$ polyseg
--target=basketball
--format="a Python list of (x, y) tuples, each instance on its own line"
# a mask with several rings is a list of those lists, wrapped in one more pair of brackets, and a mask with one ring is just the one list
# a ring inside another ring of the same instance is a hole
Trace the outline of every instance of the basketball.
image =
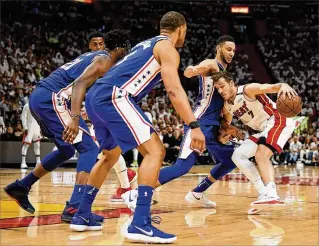
[(296, 116), (301, 112), (302, 106), (301, 98), (298, 96), (292, 97), (290, 100), (288, 96), (287, 97), (286, 95), (284, 100), (282, 93), (277, 99), (276, 104), (277, 109), (279, 113), (283, 116), (288, 117), (286, 118), (291, 118)]

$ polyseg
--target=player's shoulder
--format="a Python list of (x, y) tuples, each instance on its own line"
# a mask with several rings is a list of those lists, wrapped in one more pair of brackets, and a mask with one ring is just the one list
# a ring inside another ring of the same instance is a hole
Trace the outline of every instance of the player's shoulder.
[(87, 52), (81, 55), (81, 57), (88, 57), (92, 58), (98, 56), (105, 56), (109, 57), (111, 56), (109, 52), (106, 50), (100, 50), (98, 51), (93, 51)]
[(163, 43), (159, 41), (164, 41), (166, 40), (170, 42), (171, 42), (169, 37), (164, 35), (159, 35), (154, 37), (153, 37), (143, 41), (137, 44), (137, 45), (132, 48), (132, 50), (137, 50), (135, 49), (142, 48), (144, 50), (148, 48), (152, 48), (154, 46), (158, 43)]

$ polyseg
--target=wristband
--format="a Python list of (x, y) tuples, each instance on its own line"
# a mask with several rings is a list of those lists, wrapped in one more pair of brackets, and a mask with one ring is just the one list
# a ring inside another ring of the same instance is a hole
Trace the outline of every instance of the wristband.
[(80, 119), (80, 115), (76, 114), (71, 114), (71, 116), (70, 114), (71, 118), (76, 118)]
[(198, 122), (199, 121), (192, 121), (194, 122), (190, 122), (189, 125), (190, 128), (193, 129), (199, 128), (200, 126)]

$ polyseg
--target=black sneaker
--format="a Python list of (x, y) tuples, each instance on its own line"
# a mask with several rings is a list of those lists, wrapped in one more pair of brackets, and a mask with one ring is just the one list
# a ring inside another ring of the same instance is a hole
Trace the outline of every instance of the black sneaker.
[(22, 185), (19, 181), (20, 180), (16, 180), (16, 181), (10, 184), (4, 188), (4, 190), (7, 194), (10, 197), (23, 209), (28, 212), (32, 214), (35, 212), (35, 209), (30, 202), (28, 198), (28, 193), (29, 195), (30, 188), (27, 187)]
[[(76, 203), (72, 204), (68, 201), (66, 203), (66, 207), (65, 207), (61, 216), (61, 220), (64, 222), (69, 223), (71, 222), (73, 217), (78, 210), (80, 203)], [(96, 222), (103, 223), (104, 219), (104, 217), (96, 214), (92, 213), (92, 217)]]

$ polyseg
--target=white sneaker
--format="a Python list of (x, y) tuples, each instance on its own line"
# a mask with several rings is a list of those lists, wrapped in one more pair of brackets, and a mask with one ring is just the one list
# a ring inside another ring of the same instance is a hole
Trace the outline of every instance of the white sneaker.
[(138, 194), (138, 191), (136, 190), (130, 190), (126, 192), (121, 195), (122, 198), (124, 202), (130, 210), (134, 212), (135, 211)]
[(266, 196), (262, 196), (264, 197), (260, 197), (257, 201), (252, 202), (250, 205), (251, 208), (258, 209), (263, 209), (271, 207), (280, 207), (285, 206), (285, 205), (284, 201), (281, 200), (279, 196), (274, 197)]
[(28, 169), (28, 167), (26, 163), (21, 163), (20, 169)]
[[(206, 208), (216, 208), (216, 203), (212, 201), (209, 200), (204, 194), (205, 193), (201, 193), (201, 197), (199, 198), (193, 194), (195, 193), (191, 191), (185, 196), (185, 200), (190, 204), (195, 205)], [(198, 192), (197, 194), (199, 194)]]

